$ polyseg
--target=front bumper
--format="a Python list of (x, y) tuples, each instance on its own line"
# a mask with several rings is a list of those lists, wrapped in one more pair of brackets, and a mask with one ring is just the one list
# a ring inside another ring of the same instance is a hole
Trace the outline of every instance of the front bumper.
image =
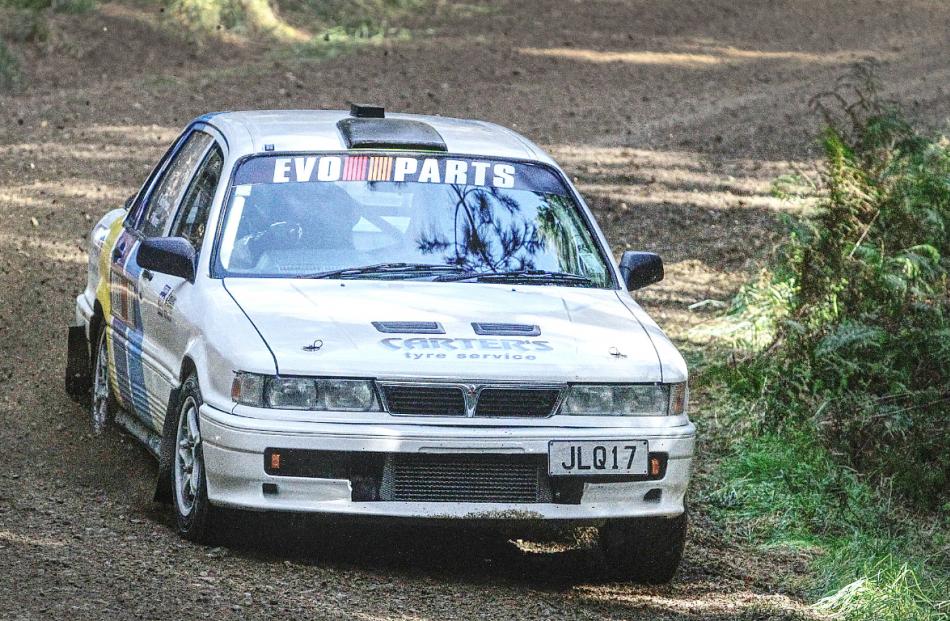
[[(401, 423), (357, 424), (322, 422), (295, 422), (253, 419), (223, 412), (205, 404), (200, 408), (200, 423), (209, 499), (215, 505), (249, 509), (415, 518), (494, 520), (560, 520), (596, 522), (607, 519), (652, 516), (674, 516), (682, 513), (695, 442), (695, 427), (691, 424), (665, 428), (489, 427), (467, 427)], [(613, 482), (585, 481), (578, 504), (540, 503), (354, 501), (351, 480), (338, 479), (272, 476), (265, 472), (264, 452), (269, 448), (334, 451), (353, 453), (416, 453), (514, 455), (547, 455), (549, 440), (648, 440), (650, 452), (662, 452), (669, 456), (664, 477), (657, 480)]]

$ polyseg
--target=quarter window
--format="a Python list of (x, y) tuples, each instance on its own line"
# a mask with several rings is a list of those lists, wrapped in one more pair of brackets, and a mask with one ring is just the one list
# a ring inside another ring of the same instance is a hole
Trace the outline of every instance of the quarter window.
[(143, 236), (148, 237), (162, 236), (177, 204), (185, 191), (195, 169), (208, 146), (213, 140), (211, 136), (196, 130), (189, 137), (171, 162), (149, 198), (139, 228)]

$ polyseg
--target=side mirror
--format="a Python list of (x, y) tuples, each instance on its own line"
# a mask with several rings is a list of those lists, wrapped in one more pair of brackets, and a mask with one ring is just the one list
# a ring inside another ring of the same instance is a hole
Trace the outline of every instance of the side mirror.
[(626, 287), (628, 291), (636, 290), (661, 281), (664, 276), (664, 269), (662, 260), (658, 254), (647, 252), (625, 251), (622, 256), (620, 264), (620, 270)]
[(125, 201), (123, 207), (124, 210), (128, 212), (134, 201), (136, 197), (135, 195), (130, 195)]
[(183, 278), (193, 282), (195, 278), (195, 250), (189, 241), (181, 237), (154, 237), (145, 239), (142, 243), (137, 254), (137, 262), (144, 269), (148, 269), (153, 271)]

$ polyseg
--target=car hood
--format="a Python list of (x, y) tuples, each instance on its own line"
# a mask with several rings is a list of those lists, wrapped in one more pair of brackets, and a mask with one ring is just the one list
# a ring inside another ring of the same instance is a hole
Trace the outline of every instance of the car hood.
[[(599, 381), (662, 382), (662, 366), (654, 342), (634, 313), (613, 290), (547, 286), (521, 286), (475, 283), (446, 283), (366, 280), (244, 279), (227, 278), (224, 285), (260, 333), (273, 354), (280, 375), (322, 375), (387, 378), (421, 378), (466, 380)], [(472, 323), (516, 324), (539, 327), (538, 335), (477, 334)], [(416, 333), (399, 326), (378, 326), (373, 323), (436, 322), (444, 333)]]

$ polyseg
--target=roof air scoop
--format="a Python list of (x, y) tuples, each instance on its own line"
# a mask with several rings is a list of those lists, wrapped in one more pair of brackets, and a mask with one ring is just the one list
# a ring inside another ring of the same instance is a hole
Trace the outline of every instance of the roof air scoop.
[(352, 104), (349, 117), (339, 121), (337, 125), (347, 149), (389, 149), (423, 151), (448, 151), (443, 138), (431, 125), (419, 120), (386, 118), (384, 108), (380, 106), (361, 104)]

